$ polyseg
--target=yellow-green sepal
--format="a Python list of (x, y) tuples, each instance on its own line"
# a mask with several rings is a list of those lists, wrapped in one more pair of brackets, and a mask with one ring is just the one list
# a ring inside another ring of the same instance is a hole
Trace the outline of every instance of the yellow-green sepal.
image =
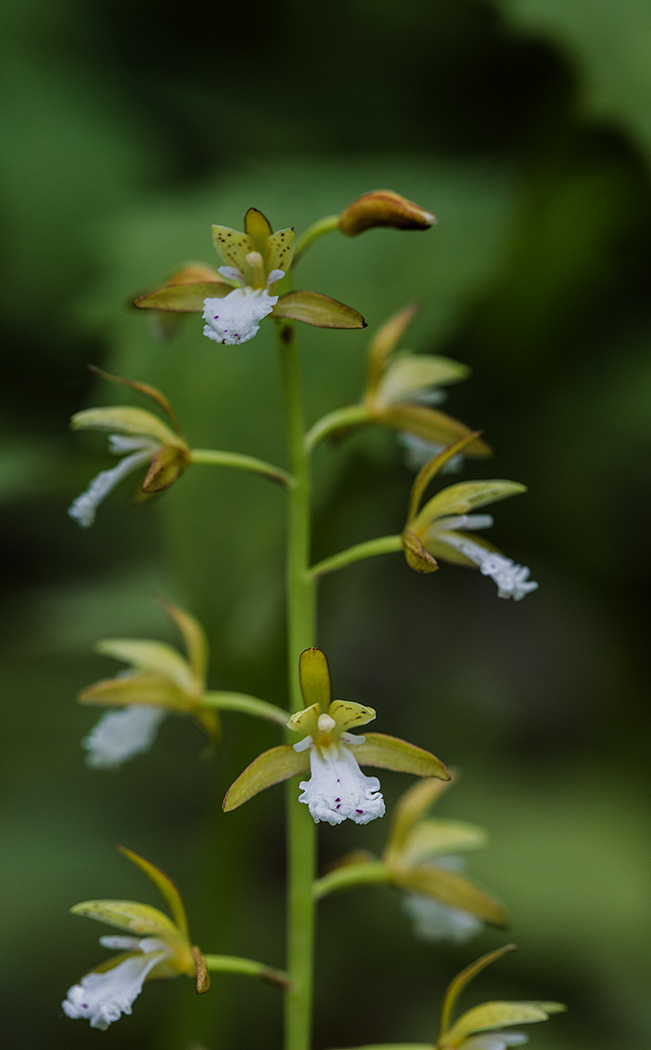
[[(464, 424), (444, 413), (425, 405), (406, 403), (382, 407), (380, 419), (383, 424), (397, 430), (408, 432), (433, 443), (447, 445), (470, 437), (474, 432)], [(491, 448), (475, 435), (473, 440), (469, 442), (466, 448), (466, 454), (473, 457), (482, 458), (491, 454)]]
[(439, 855), (445, 855), (480, 848), (486, 845), (488, 836), (481, 827), (461, 821), (426, 819), (419, 822), (410, 833), (405, 848), (405, 856), (409, 864), (414, 865)]
[(253, 761), (233, 783), (226, 794), (222, 807), (225, 812), (229, 812), (237, 808), (260, 792), (273, 785), (284, 781), (295, 775), (308, 773), (310, 768), (309, 755), (305, 752), (297, 753), (290, 745), (280, 745), (264, 752)]
[(355, 746), (353, 753), (360, 765), (368, 765), (411, 774), (422, 777), (435, 777), (445, 780), (451, 779), (449, 771), (441, 761), (428, 751), (393, 736), (377, 733), (367, 733), (364, 742)]
[(467, 377), (469, 370), (466, 366), (448, 358), (431, 355), (420, 355), (408, 354), (395, 360), (386, 371), (380, 385), (379, 400), (394, 403), (410, 398), (431, 387), (438, 387), (460, 381)]
[(301, 733), (305, 737), (309, 736), (315, 739), (318, 732), (318, 719), (322, 711), (318, 704), (313, 704), (308, 707), (291, 715), (287, 723), (287, 727), (291, 730)]
[(197, 680), (187, 661), (172, 647), (162, 642), (150, 640), (116, 638), (100, 640), (95, 646), (96, 651), (128, 664), (139, 670), (158, 674), (170, 680), (187, 693), (197, 692)]
[(189, 932), (186, 913), (181, 896), (173, 880), (160, 869), (140, 855), (121, 845), (117, 849), (141, 870), (155, 885), (168, 905), (174, 921), (180, 932), (189, 940)]
[(127, 900), (92, 900), (79, 903), (70, 909), (71, 913), (96, 920), (141, 937), (160, 937), (170, 941), (177, 941), (179, 935), (176, 927), (167, 916), (157, 909), (150, 906)]
[(337, 329), (361, 329), (366, 327), (366, 322), (360, 313), (352, 308), (324, 294), (308, 291), (293, 291), (281, 296), (273, 310), (273, 316), (278, 319), (296, 320), (317, 327)]
[(392, 882), (405, 890), (432, 898), (448, 906), (457, 908), (470, 913), (485, 922), (498, 926), (506, 925), (507, 917), (503, 907), (489, 894), (475, 885), (463, 875), (437, 865), (425, 864), (418, 866), (399, 867), (392, 869)]
[(419, 536), (410, 529), (405, 529), (401, 537), (406, 560), (410, 568), (421, 574), (430, 574), (438, 570), (439, 566), (436, 560), (433, 556), (424, 546)]
[(332, 689), (331, 678), (328, 663), (324, 653), (316, 647), (305, 649), (301, 654), (299, 661), (299, 675), (301, 691), (305, 701), (306, 707), (316, 705), (318, 709), (318, 714), (324, 714), (328, 713), (332, 699)]
[(460, 1047), (468, 1036), (485, 1031), (490, 1031), (524, 1023), (534, 1023), (548, 1020), (551, 1014), (565, 1011), (565, 1006), (561, 1003), (492, 1001), (482, 1004), (464, 1013), (445, 1034), (445, 1045)]
[(186, 693), (173, 683), (158, 674), (150, 673), (128, 673), (99, 681), (88, 687), (78, 694), (78, 702), (106, 706), (121, 707), (135, 705), (151, 705), (174, 711), (187, 713), (189, 704)]
[(432, 480), (454, 456), (467, 449), (468, 445), (478, 437), (480, 432), (476, 431), (468, 434), (444, 449), (421, 468), (414, 481), (411, 492), (407, 518), (407, 525), (411, 524), (415, 519), (425, 491)]
[(110, 407), (82, 410), (71, 417), (71, 428), (75, 430), (84, 429), (98, 429), (154, 438), (162, 444), (175, 446), (183, 443), (178, 435), (156, 416), (147, 410), (129, 406), (114, 406)]
[(209, 990), (211, 985), (211, 980), (207, 965), (206, 959), (198, 946), (194, 945), (192, 948), (192, 954), (195, 967), (196, 977), (196, 990), (197, 994), (203, 994)]
[(202, 311), (205, 298), (224, 296), (232, 290), (232, 285), (226, 282), (215, 270), (202, 264), (191, 263), (183, 266), (170, 277), (162, 286), (138, 297), (133, 304), (136, 308), (173, 313), (198, 312)]
[(482, 481), (457, 483), (442, 490), (428, 501), (412, 522), (412, 528), (417, 529), (424, 528), (434, 520), (448, 515), (453, 516), (467, 514), (478, 508), (526, 491), (526, 485), (504, 480), (484, 480)]

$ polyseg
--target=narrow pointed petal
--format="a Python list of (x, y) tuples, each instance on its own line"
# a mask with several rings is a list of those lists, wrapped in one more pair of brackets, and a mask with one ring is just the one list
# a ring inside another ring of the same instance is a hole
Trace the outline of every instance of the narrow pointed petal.
[(91, 364), (89, 370), (102, 379), (106, 381), (133, 389), (151, 399), (163, 409), (169, 418), (175, 431), (181, 437), (181, 430), (171, 405), (166, 396), (154, 386), (138, 381), (128, 379), (105, 371)]
[(433, 478), (458, 454), (466, 449), (468, 445), (478, 437), (479, 432), (473, 432), (445, 448), (422, 467), (415, 479), (412, 487), (407, 518), (408, 525), (412, 523), (416, 517), (425, 491)]
[(467, 850), (481, 848), (487, 844), (487, 834), (482, 828), (460, 821), (426, 819), (419, 822), (408, 837), (405, 849), (407, 862), (412, 866), (436, 857)]
[(473, 457), (482, 458), (492, 454), (489, 446), (479, 439), (469, 427), (445, 413), (422, 404), (409, 403), (383, 407), (377, 417), (379, 422), (394, 429), (411, 433), (427, 441), (446, 446), (467, 438), (473, 433), (474, 440), (467, 442), (465, 454)]
[(481, 957), (463, 970), (453, 979), (446, 990), (442, 1006), (438, 1043), (449, 1027), (451, 1017), (459, 997), (469, 983), (481, 972), (493, 962), (498, 960), (506, 954), (516, 950), (516, 944), (508, 944)]
[(294, 291), (280, 297), (274, 309), (273, 316), (302, 322), (313, 326), (337, 329), (360, 329), (366, 327), (366, 322), (360, 313), (352, 308), (334, 299), (316, 292), (304, 291)]
[(317, 705), (320, 713), (328, 713), (332, 698), (332, 691), (331, 678), (328, 663), (324, 653), (315, 647), (306, 650), (301, 654), (299, 662), (299, 673), (301, 689), (306, 706)]
[(199, 621), (184, 610), (172, 603), (164, 599), (159, 602), (175, 623), (183, 638), (191, 667), (198, 682), (204, 682), (206, 678), (208, 658), (208, 645), (206, 635)]
[(417, 782), (409, 789), (403, 795), (395, 808), (389, 836), (387, 842), (386, 856), (393, 856), (401, 852), (407, 841), (407, 837), (415, 826), (424, 816), (427, 811), (447, 789), (453, 781), (443, 781), (437, 778), (425, 778)]
[(308, 773), (309, 767), (309, 757), (305, 752), (297, 753), (290, 745), (280, 745), (263, 753), (254, 760), (233, 783), (226, 794), (222, 807), (226, 813), (234, 810), (263, 790), (273, 785), (284, 781), (295, 775)]
[(181, 285), (167, 286), (150, 293), (146, 294), (135, 300), (134, 306), (138, 308), (173, 313), (179, 313), (202, 312), (205, 298), (216, 298), (225, 297), (233, 290), (233, 286), (216, 274), (214, 279), (195, 282)]
[(461, 874), (443, 867), (431, 864), (424, 864), (417, 867), (408, 867), (394, 870), (393, 882), (402, 888), (420, 894), (431, 897), (446, 905), (463, 910), (493, 925), (504, 926), (508, 920), (504, 911), (499, 903)]
[(371, 343), (369, 349), (367, 369), (367, 389), (371, 396), (375, 394), (385, 370), (388, 357), (400, 341), (406, 329), (419, 309), (418, 305), (414, 303), (409, 305), (386, 321), (376, 334)]
[(184, 937), (189, 941), (189, 933), (186, 912), (179, 892), (173, 880), (160, 869), (140, 855), (122, 846), (117, 846), (118, 850), (142, 871), (155, 885), (167, 903), (175, 923)]
[(368, 765), (400, 772), (410, 773), (422, 777), (435, 777), (445, 780), (450, 780), (450, 774), (444, 764), (431, 753), (399, 738), (379, 733), (368, 733), (364, 743), (355, 747), (355, 755), (360, 765)]

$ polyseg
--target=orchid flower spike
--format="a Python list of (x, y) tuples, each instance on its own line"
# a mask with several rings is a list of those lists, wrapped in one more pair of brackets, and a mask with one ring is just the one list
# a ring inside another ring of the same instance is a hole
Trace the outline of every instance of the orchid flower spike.
[(349, 731), (375, 719), (375, 710), (354, 702), (333, 699), (329, 669), (325, 655), (319, 649), (311, 648), (301, 654), (299, 667), (301, 687), (306, 707), (290, 717), (288, 727), (304, 736), (295, 746), (282, 745), (265, 752), (252, 762), (228, 790), (223, 807), (225, 811), (233, 810), (263, 789), (297, 774), (310, 775), (309, 779), (300, 782), (299, 802), (306, 804), (314, 820), (336, 825), (348, 818), (361, 825), (384, 815), (385, 807), (378, 778), (364, 775), (359, 766), (368, 765), (429, 777), (450, 778), (447, 769), (433, 754), (395, 737), (374, 733), (360, 736)]
[(469, 1010), (452, 1024), (452, 1017), (457, 999), (470, 981), (487, 966), (517, 947), (511, 944), (483, 956), (464, 970), (451, 982), (444, 996), (438, 1038), (433, 1050), (504, 1050), (527, 1042), (527, 1034), (519, 1032), (506, 1031), (502, 1029), (515, 1025), (545, 1021), (552, 1015), (566, 1009), (565, 1005), (554, 1002), (514, 1002), (496, 1001), (484, 1003)]
[(261, 321), (270, 314), (277, 320), (293, 320), (319, 327), (343, 329), (365, 328), (365, 320), (356, 310), (320, 293), (296, 290), (279, 295), (277, 285), (290, 269), (294, 254), (294, 229), (287, 228), (274, 232), (263, 212), (250, 207), (245, 216), (243, 233), (218, 224), (212, 227), (213, 243), (223, 263), (216, 271), (197, 263), (185, 264), (160, 287), (137, 298), (134, 305), (139, 308), (173, 316), (189, 312), (202, 312), (205, 323), (203, 333), (210, 339), (223, 345), (239, 345), (250, 340), (258, 333)]
[(71, 1019), (87, 1019), (93, 1028), (105, 1030), (123, 1015), (131, 1014), (133, 1003), (140, 993), (146, 981), (183, 974), (196, 977), (198, 993), (209, 989), (209, 980), (204, 958), (199, 949), (191, 944), (185, 910), (179, 893), (171, 879), (144, 858), (126, 848), (118, 847), (125, 856), (135, 864), (154, 882), (169, 906), (172, 918), (152, 906), (121, 900), (92, 900), (73, 906), (71, 912), (117, 927), (121, 935), (100, 937), (101, 945), (119, 952), (82, 977), (80, 982), (70, 987), (62, 1004), (63, 1012)]
[(539, 587), (537, 582), (529, 579), (529, 569), (512, 561), (485, 539), (472, 534), (477, 531), (493, 525), (492, 515), (472, 513), (475, 509), (525, 491), (525, 486), (518, 483), (501, 480), (493, 480), (459, 483), (442, 490), (421, 507), (422, 497), (430, 481), (450, 459), (459, 453), (475, 435), (471, 435), (452, 445), (429, 462), (416, 477), (412, 490), (407, 521), (402, 537), (407, 561), (411, 568), (420, 573), (430, 573), (438, 569), (437, 559), (478, 568), (482, 575), (491, 577), (497, 585), (499, 597), (519, 600)]
[(138, 390), (156, 402), (169, 416), (171, 427), (150, 411), (132, 406), (116, 406), (86, 410), (76, 413), (71, 420), (71, 428), (108, 431), (109, 451), (121, 458), (117, 465), (98, 474), (83, 493), (75, 499), (67, 512), (83, 529), (93, 525), (99, 504), (124, 478), (144, 467), (148, 467), (136, 498), (140, 501), (170, 486), (185, 469), (189, 461), (189, 449), (181, 433), (169, 403), (161, 392), (150, 386), (93, 369), (103, 378)]
[[(428, 459), (454, 442), (471, 435), (470, 429), (435, 407), (446, 398), (441, 388), (466, 378), (469, 370), (463, 365), (448, 358), (426, 354), (413, 354), (408, 351), (394, 353), (418, 308), (410, 305), (391, 317), (379, 330), (370, 344), (367, 365), (367, 378), (364, 404), (371, 420), (399, 432), (401, 439), (411, 451), (422, 457), (424, 451), (429, 452)], [(475, 434), (472, 440), (466, 443), (463, 454), (475, 458), (483, 458), (490, 455), (490, 448)]]
[(434, 780), (419, 781), (405, 793), (398, 803), (383, 856), (389, 875), (389, 881), (405, 893), (405, 909), (413, 921), (415, 934), (423, 940), (463, 943), (482, 930), (485, 922), (502, 927), (507, 921), (502, 907), (491, 895), (471, 882), (463, 873), (463, 861), (459, 853), (478, 848), (487, 843), (484, 830), (466, 822), (436, 819), (427, 816), (428, 811), (455, 780), (445, 782)]
[(163, 607), (181, 633), (187, 653), (185, 657), (169, 645), (155, 641), (132, 639), (107, 639), (96, 643), (97, 651), (126, 663), (129, 667), (112, 678), (99, 681), (81, 692), (78, 699), (83, 703), (103, 705), (113, 709), (104, 715), (81, 743), (87, 752), (86, 763), (93, 768), (114, 768), (150, 747), (160, 724), (169, 713), (185, 714), (192, 716), (213, 744), (218, 740), (220, 731), (217, 711), (202, 707), (200, 701), (205, 691), (208, 653), (204, 631), (198, 622), (186, 612), (171, 603), (163, 603)]

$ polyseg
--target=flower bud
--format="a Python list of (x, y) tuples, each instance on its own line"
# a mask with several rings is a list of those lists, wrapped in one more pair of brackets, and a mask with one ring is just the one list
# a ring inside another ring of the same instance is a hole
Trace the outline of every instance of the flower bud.
[(373, 227), (389, 227), (401, 229), (427, 229), (437, 221), (435, 216), (395, 192), (386, 190), (378, 190), (366, 194), (353, 201), (341, 214), (338, 221), (340, 230), (346, 235), (353, 236)]

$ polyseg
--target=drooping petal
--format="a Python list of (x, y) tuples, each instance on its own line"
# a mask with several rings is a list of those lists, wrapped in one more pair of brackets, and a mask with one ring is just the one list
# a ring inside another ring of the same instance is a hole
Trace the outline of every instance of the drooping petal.
[(278, 300), (278, 296), (272, 296), (264, 289), (254, 290), (248, 287), (235, 289), (222, 299), (206, 299), (204, 303), (203, 317), (206, 322), (202, 334), (217, 342), (226, 345), (237, 345), (253, 338), (259, 330), (259, 322), (272, 311)]
[(160, 945), (159, 950), (151, 951), (127, 958), (111, 969), (102, 973), (89, 973), (82, 978), (80, 983), (72, 986), (68, 991), (62, 1006), (65, 1015), (73, 1019), (83, 1018), (89, 1020), (91, 1027), (104, 1030), (123, 1014), (131, 1014), (133, 1002), (140, 993), (147, 976), (156, 965), (167, 956), (167, 948), (164, 943), (150, 939), (147, 943)]
[(245, 769), (230, 787), (223, 801), (223, 810), (228, 812), (238, 807), (263, 790), (273, 785), (284, 781), (295, 775), (307, 772), (308, 766), (308, 757), (303, 753), (299, 754), (293, 747), (286, 745), (279, 745), (262, 753)]
[(138, 754), (148, 750), (152, 743), (159, 726), (166, 716), (167, 712), (157, 707), (141, 705), (133, 705), (122, 710), (107, 712), (84, 739), (81, 744), (88, 752), (85, 763), (94, 768), (113, 768)]
[(311, 777), (309, 781), (302, 781), (299, 785), (303, 793), (298, 801), (307, 804), (311, 814), (316, 823), (323, 821), (335, 826), (347, 818), (359, 824), (364, 824), (385, 814), (385, 806), (378, 778), (363, 774), (352, 752), (345, 746), (333, 746), (326, 749), (311, 748), (310, 755)]
[(515, 1032), (511, 1033), (497, 1032), (473, 1037), (463, 1042), (463, 1050), (506, 1050), (510, 1047), (524, 1045), (528, 1040), (528, 1036), (524, 1033), (519, 1033)]
[(152, 459), (159, 446), (148, 442), (146, 446), (139, 451), (125, 457), (114, 467), (108, 470), (101, 471), (91, 482), (87, 489), (81, 495), (76, 498), (68, 510), (69, 516), (76, 520), (81, 527), (86, 528), (90, 527), (94, 522), (98, 506), (103, 500), (119, 483), (122, 479)]

